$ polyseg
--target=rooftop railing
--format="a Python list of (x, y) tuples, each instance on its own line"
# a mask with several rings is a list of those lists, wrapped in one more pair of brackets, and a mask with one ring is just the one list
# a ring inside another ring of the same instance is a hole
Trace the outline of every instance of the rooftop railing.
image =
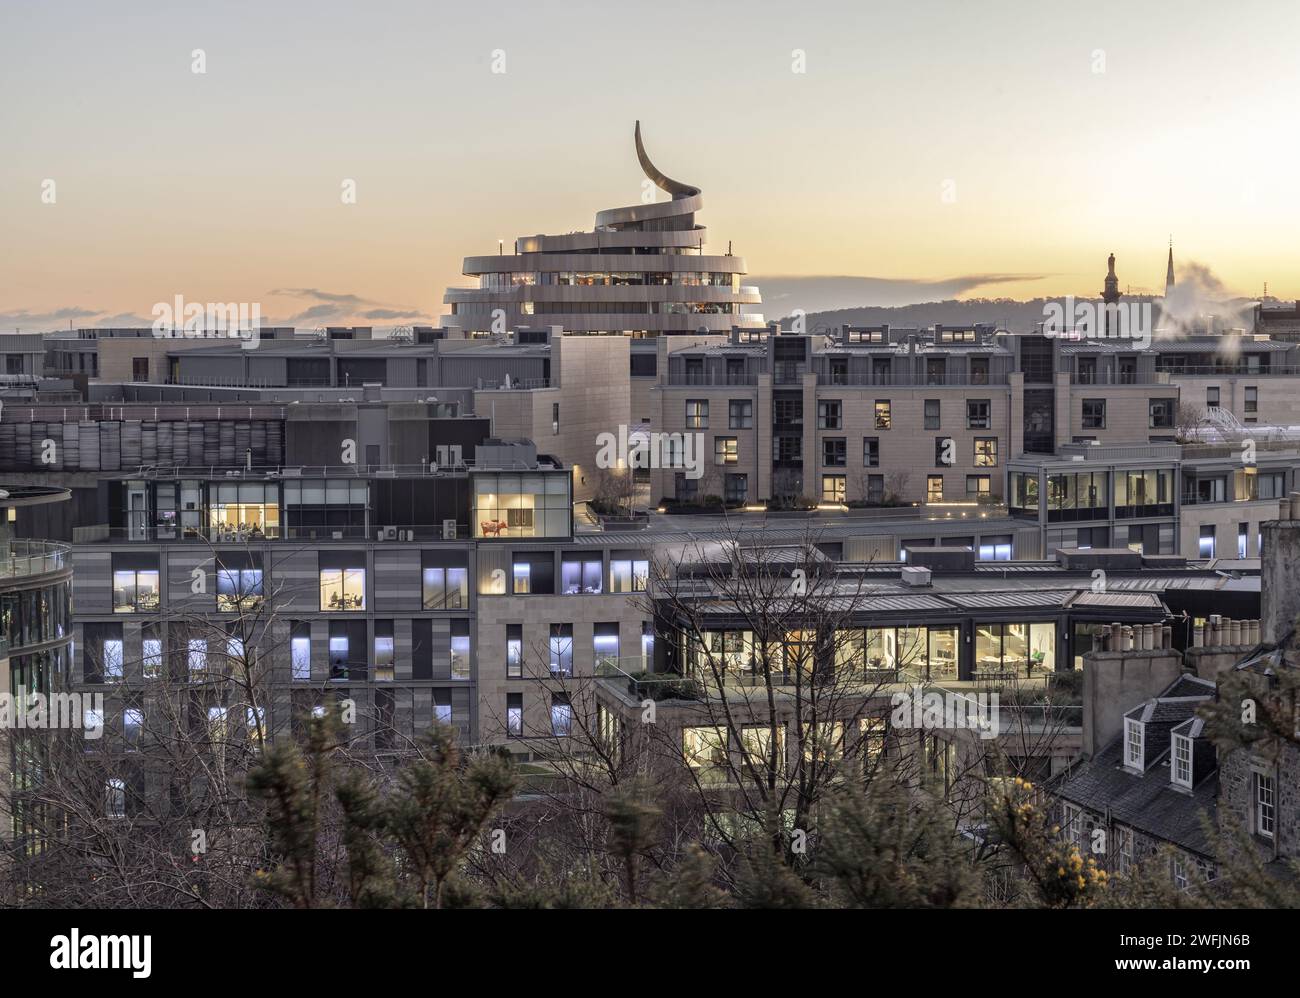
[(71, 567), (69, 555), (70, 546), (62, 543), (39, 540), (11, 539), (0, 543), (0, 578), (9, 579), (37, 576), (64, 570)]

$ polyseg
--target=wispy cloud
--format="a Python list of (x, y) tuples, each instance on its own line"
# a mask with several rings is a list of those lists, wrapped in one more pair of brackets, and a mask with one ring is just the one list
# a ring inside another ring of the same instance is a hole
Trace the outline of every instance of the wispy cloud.
[(288, 298), (313, 303), (275, 324), (290, 325), (355, 324), (379, 321), (399, 322), (404, 321), (431, 321), (424, 312), (411, 306), (381, 302), (352, 293), (328, 291), (316, 288), (283, 288), (267, 291), (268, 297)]

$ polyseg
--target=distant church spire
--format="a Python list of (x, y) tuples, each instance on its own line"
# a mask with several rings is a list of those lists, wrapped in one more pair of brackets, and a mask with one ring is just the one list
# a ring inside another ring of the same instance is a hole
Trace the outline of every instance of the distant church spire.
[(1166, 298), (1170, 296), (1175, 286), (1174, 269), (1172, 250), (1172, 236), (1169, 245), (1165, 293)]

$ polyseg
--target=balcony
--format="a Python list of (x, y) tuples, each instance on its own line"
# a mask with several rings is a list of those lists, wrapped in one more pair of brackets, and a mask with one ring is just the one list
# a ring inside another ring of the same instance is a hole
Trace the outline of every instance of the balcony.
[(901, 372), (862, 374), (853, 374), (841, 372), (817, 372), (817, 382), (819, 386), (866, 387), (976, 387), (1005, 386), (1010, 383), (1006, 374), (936, 373), (913, 373)]
[(39, 576), (71, 569), (69, 544), (40, 540), (11, 539), (0, 544), (0, 579), (10, 580)]
[(758, 382), (758, 376), (750, 374), (702, 372), (694, 371), (685, 373), (677, 372), (669, 372), (666, 383), (670, 387), (712, 387), (755, 386)]

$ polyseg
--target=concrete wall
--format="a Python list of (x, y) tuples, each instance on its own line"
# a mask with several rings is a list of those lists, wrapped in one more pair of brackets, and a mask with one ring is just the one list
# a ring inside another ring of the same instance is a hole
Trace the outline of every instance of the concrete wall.
[(1265, 549), (1268, 554), (1261, 566), (1261, 590), (1263, 594), (1261, 622), (1261, 641), (1268, 643), (1279, 643), (1296, 625), (1297, 617), (1300, 613), (1300, 585), (1296, 584), (1297, 566), (1300, 566), (1300, 522), (1275, 520), (1264, 524), (1263, 531)]
[(1123, 714), (1137, 704), (1158, 694), (1172, 683), (1183, 671), (1182, 660), (1178, 653), (1169, 650), (1131, 651), (1116, 652), (1090, 652), (1084, 656), (1084, 727), (1082, 747), (1084, 754), (1090, 757), (1121, 733)]

